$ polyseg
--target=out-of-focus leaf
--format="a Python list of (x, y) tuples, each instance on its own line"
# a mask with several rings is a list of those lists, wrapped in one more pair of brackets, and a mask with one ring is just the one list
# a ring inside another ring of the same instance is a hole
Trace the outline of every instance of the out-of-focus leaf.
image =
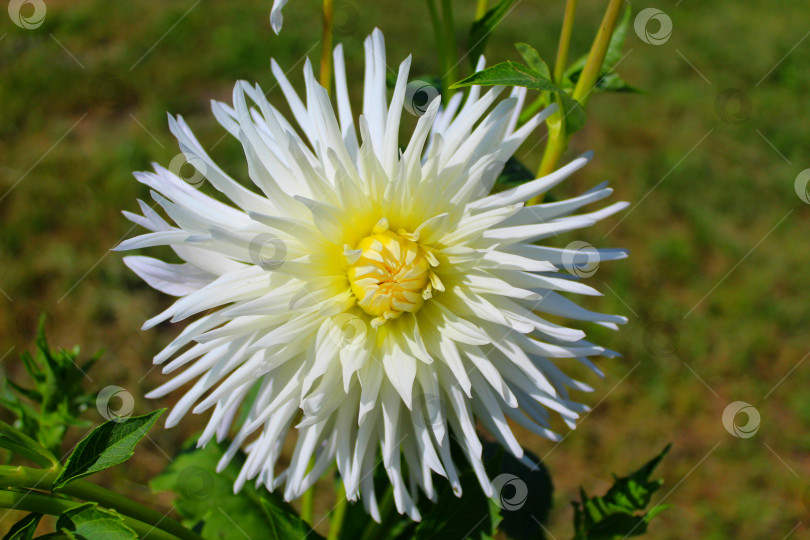
[(87, 371), (98, 358), (98, 355), (80, 365), (78, 359), (80, 350), (76, 348), (69, 351), (61, 349), (51, 350), (44, 334), (45, 320), (43, 316), (40, 321), (35, 341), (36, 349), (34, 356), (27, 352), (21, 353), (20, 358), (23, 366), (33, 381), (33, 388), (26, 388), (5, 377), (0, 377), (0, 405), (16, 415), (15, 425), (26, 435), (37, 441), (52, 453), (59, 454), (59, 448), (68, 426), (85, 426), (89, 424), (78, 416), (93, 402), (94, 397), (83, 391), (82, 386)]
[(88, 435), (80, 441), (66, 461), (65, 466), (54, 484), (54, 489), (58, 489), (73, 480), (87, 476), (119, 464), (130, 458), (134, 453), (135, 447), (166, 409), (162, 409), (146, 415), (122, 419), (110, 420), (97, 427)]
[(647, 532), (647, 523), (667, 507), (661, 504), (645, 512), (653, 494), (662, 486), (663, 479), (651, 480), (650, 475), (670, 449), (669, 444), (662, 452), (627, 477), (614, 477), (614, 484), (603, 496), (590, 498), (581, 488), (581, 502), (573, 502), (575, 513), (574, 518), (575, 540), (611, 540), (628, 536), (637, 536)]
[(496, 180), (492, 191), (497, 192), (513, 188), (536, 178), (535, 174), (519, 161), (517, 158), (511, 157), (505, 164), (501, 172)]
[(484, 53), (489, 37), (496, 27), (509, 11), (515, 0), (500, 0), (497, 4), (487, 11), (485, 15), (473, 23), (470, 33), (468, 47), (468, 56), (474, 68), (479, 58)]
[(190, 446), (174, 459), (165, 471), (151, 481), (150, 486), (154, 492), (170, 491), (178, 495), (173, 504), (183, 519), (184, 525), (197, 531), (206, 539), (229, 539), (239, 537), (258, 538), (270, 540), (282, 540), (305, 537), (309, 540), (317, 540), (322, 538), (300, 519), (289, 505), (264, 489), (257, 489), (249, 483), (237, 494), (233, 494), (233, 486), (245, 458), (239, 453), (221, 473), (216, 473), (216, 465), (228, 447), (212, 442), (200, 450)]
[(56, 529), (69, 537), (84, 540), (138, 540), (138, 534), (125, 524), (122, 516), (115, 511), (102, 508), (95, 503), (86, 503), (66, 511), (57, 520)]
[(506, 61), (477, 72), (451, 86), (451, 88), (459, 88), (476, 85), (487, 86), (518, 86), (551, 93), (556, 95), (561, 103), (565, 120), (566, 133), (570, 135), (584, 126), (585, 120), (585, 112), (581, 105), (577, 102), (567, 93), (558, 87), (549, 79), (530, 67), (511, 61)]
[(31, 540), (35, 532), (37, 526), (43, 514), (31, 513), (26, 516), (12, 526), (2, 540)]
[[(487, 471), (492, 481), (495, 501), (500, 510), (501, 521), (498, 527), (511, 540), (545, 540), (543, 526), (547, 521), (552, 505), (553, 485), (549, 472), (539, 458), (530, 452), (524, 450), (524, 460), (519, 460), (495, 443), (484, 443), (484, 458), (487, 462)], [(530, 466), (528, 461), (537, 465)]]

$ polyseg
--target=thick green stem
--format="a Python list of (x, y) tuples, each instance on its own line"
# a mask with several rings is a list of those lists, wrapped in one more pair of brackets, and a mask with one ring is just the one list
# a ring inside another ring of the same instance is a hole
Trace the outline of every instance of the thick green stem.
[[(0, 490), (0, 507), (17, 510), (33, 512), (56, 516), (60, 515), (66, 511), (81, 505), (82, 503), (54, 497), (33, 492), (16, 492)], [(147, 537), (157, 540), (176, 540), (177, 537), (152, 525), (124, 515), (122, 518), (125, 524), (132, 529), (142, 538)]]
[(323, 0), (323, 19), (322, 44), (320, 74), (320, 83), (327, 91), (331, 95), (333, 64), (332, 56), (333, 38), (333, 24), (334, 4), (333, 0)]
[(313, 521), (314, 511), (314, 505), (315, 485), (313, 484), (301, 497), (301, 508), (300, 515), (301, 519), (311, 525)]
[(475, 16), (475, 20), (481, 20), (488, 11), (488, 0), (478, 0), (476, 12)]
[(584, 108), (592, 89), (598, 80), (611, 38), (616, 26), (624, 0), (610, 0), (610, 1), (582, 72), (573, 93), (573, 98), (580, 102)]
[(567, 0), (565, 10), (562, 29), (561, 30), (554, 70), (554, 81), (557, 85), (561, 84), (566, 67), (572, 32), (577, 1), (575, 0)]
[(338, 499), (331, 516), (330, 523), (330, 528), (328, 533), (327, 540), (337, 540), (340, 534), (348, 504), (342, 480), (338, 479), (335, 491)]
[[(444, 50), (446, 49), (445, 42), (445, 38), (439, 13), (435, 0), (426, 0), (427, 6), (434, 32), (436, 43), (436, 48), (439, 52), (441, 64), (440, 68), (444, 74), (447, 69)], [(443, 91), (442, 94), (442, 102), (446, 104), (449, 92)], [(443, 90), (446, 88), (446, 77), (442, 76), (442, 82)]]
[(445, 39), (445, 49), (444, 54), (445, 65), (443, 79), (443, 93), (447, 95), (448, 100), (451, 93), (448, 88), (457, 80), (457, 51), (454, 20), (452, 4), (452, 0), (442, 0), (442, 15)]
[[(155, 536), (155, 531), (162, 530), (174, 537), (186, 540), (202, 540), (200, 536), (163, 514), (104, 488), (91, 483), (85, 480), (75, 480), (58, 490), (58, 493), (84, 500), (98, 503), (104, 507), (113, 509), (124, 515), (144, 523), (156, 530), (150, 535)], [(5, 488), (12, 487), (45, 490), (52, 490), (52, 486), (59, 475), (61, 469), (56, 467), (45, 470), (19, 466), (1, 466), (0, 471), (0, 487)]]

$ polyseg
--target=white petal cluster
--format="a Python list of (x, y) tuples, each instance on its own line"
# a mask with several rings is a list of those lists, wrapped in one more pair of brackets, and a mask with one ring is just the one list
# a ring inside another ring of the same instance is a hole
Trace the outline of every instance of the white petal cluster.
[[(589, 226), (625, 207), (621, 202), (590, 213), (574, 213), (612, 193), (604, 184), (572, 199), (529, 206), (525, 202), (557, 185), (588, 162), (587, 153), (553, 173), (497, 194), (489, 194), (505, 162), (550, 113), (547, 109), (517, 128), (525, 91), (518, 88), (501, 100), (502, 88), (471, 88), (465, 97), (457, 93), (442, 111), (439, 98), (429, 104), (404, 148), (399, 147), (401, 119), (411, 59), (401, 63), (392, 97), (387, 101), (384, 39), (378, 30), (365, 41), (366, 63), (362, 112), (356, 121), (349, 101), (342, 48), (334, 49), (337, 115), (325, 90), (316, 81), (309, 63), (304, 68), (306, 95), (303, 102), (275, 61), (271, 68), (294, 116), (295, 127), (269, 102), (260, 87), (238, 82), (231, 105), (213, 102), (215, 118), (243, 145), (251, 184), (249, 189), (215, 164), (181, 118), (170, 118), (170, 127), (188, 161), (232, 204), (225, 204), (193, 188), (171, 171), (156, 165), (154, 173), (137, 173), (169, 220), (162, 218), (148, 203), (140, 202), (143, 215), (124, 213), (151, 232), (123, 242), (119, 250), (169, 245), (184, 263), (171, 264), (143, 256), (125, 257), (125, 263), (154, 288), (179, 298), (144, 327), (195, 318), (154, 360), (175, 377), (149, 395), (158, 398), (182, 387), (185, 391), (166, 421), (173, 427), (189, 412), (211, 414), (199, 444), (234, 436), (221, 468), (242, 448), (248, 455), (235, 489), (249, 481), (283, 491), (287, 500), (296, 499), (335, 463), (350, 500), (361, 498), (369, 514), (379, 519), (373, 472), (382, 465), (390, 481), (398, 511), (419, 520), (416, 498), (420, 492), (434, 499), (436, 475), (446, 478), (460, 496), (459, 472), (451, 456), (451, 442), (462, 450), (489, 496), (493, 491), (484, 469), (477, 427), (482, 427), (519, 458), (523, 452), (507, 420), (554, 440), (550, 413), (557, 413), (570, 428), (587, 408), (569, 398), (569, 389), (591, 391), (559, 368), (576, 360), (599, 372), (589, 357), (614, 354), (585, 340), (584, 331), (560, 325), (561, 320), (589, 321), (615, 329), (626, 318), (587, 311), (568, 298), (568, 294), (599, 295), (570, 271), (573, 265), (626, 257), (624, 250), (580, 251), (537, 244), (560, 234)], [(286, 469), (278, 464), (287, 440), (295, 444)], [(241, 425), (233, 421), (243, 405), (247, 412)]]

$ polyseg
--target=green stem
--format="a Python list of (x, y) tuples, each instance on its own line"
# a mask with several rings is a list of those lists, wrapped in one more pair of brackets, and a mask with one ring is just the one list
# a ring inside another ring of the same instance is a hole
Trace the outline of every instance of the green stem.
[(457, 51), (454, 20), (451, 0), (441, 0), (442, 7), (443, 31), (446, 38), (444, 55), (445, 65), (443, 79), (443, 94), (447, 94), (445, 98), (449, 99), (451, 95), (449, 88), (457, 79)]
[(587, 60), (573, 93), (573, 98), (585, 106), (592, 89), (598, 80), (611, 38), (616, 26), (624, 0), (610, 0), (601, 24), (588, 56)]
[[(58, 516), (67, 511), (84, 503), (57, 498), (33, 492), (17, 492), (0, 490), (0, 507)], [(149, 537), (158, 540), (176, 540), (175, 536), (150, 524), (144, 523), (128, 516), (122, 516), (123, 522), (141, 537)]]
[[(84, 480), (76, 480), (57, 490), (58, 493), (88, 501), (95, 502), (107, 508), (113, 509), (124, 515), (149, 525), (156, 530), (160, 529), (170, 534), (174, 537), (186, 540), (201, 540), (201, 537), (165, 515), (123, 496)], [(58, 477), (61, 470), (55, 467), (45, 470), (19, 466), (0, 466), (0, 487), (5, 488), (13, 487), (46, 490), (52, 490), (52, 486)]]
[(333, 0), (323, 0), (323, 17), (322, 44), (320, 74), (320, 83), (327, 91), (331, 95), (333, 64), (332, 56), (333, 38), (333, 24), (334, 4)]
[(340, 534), (348, 504), (342, 480), (338, 479), (335, 491), (338, 500), (332, 512), (329, 532), (326, 540), (337, 540)]
[(488, 0), (478, 0), (475, 18), (476, 21), (482, 19), (488, 10)]
[(566, 67), (572, 32), (577, 1), (575, 0), (567, 0), (564, 15), (563, 24), (560, 36), (555, 63), (554, 74), (554, 82), (560, 86)]
[[(446, 48), (440, 15), (435, 0), (426, 0), (429, 14), (433, 28), (436, 42), (436, 48), (439, 52), (441, 63), (441, 69), (443, 73), (446, 72), (446, 61), (444, 52)], [(445, 91), (446, 85), (446, 79), (443, 75), (442, 80), (442, 102), (446, 104), (448, 97), (448, 92)]]

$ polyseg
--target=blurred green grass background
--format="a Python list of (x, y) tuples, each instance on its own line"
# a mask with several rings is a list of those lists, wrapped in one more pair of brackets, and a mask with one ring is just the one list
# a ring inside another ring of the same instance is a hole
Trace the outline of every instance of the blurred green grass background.
[[(631, 29), (618, 71), (644, 94), (599, 95), (590, 102), (588, 126), (574, 137), (569, 154), (595, 149), (595, 161), (557, 192), (562, 195), (576, 194), (608, 178), (619, 199), (634, 203), (625, 213), (577, 236), (557, 239), (560, 248), (574, 239), (631, 249), (630, 259), (603, 265), (591, 280), (606, 296), (587, 300), (590, 308), (627, 315), (631, 321), (618, 334), (588, 327), (595, 339), (625, 356), (600, 362), (607, 379), (586, 378), (598, 390), (582, 399), (596, 408), (560, 445), (522, 434), (527, 447), (547, 461), (557, 487), (550, 529), (557, 538), (571, 537), (571, 501), (580, 485), (598, 494), (610, 486), (610, 472), (624, 474), (673, 441), (673, 449), (658, 472), (667, 480), (658, 498), (674, 506), (653, 523), (650, 538), (760, 539), (806, 536), (810, 510), (801, 502), (810, 475), (810, 407), (807, 327), (810, 321), (808, 209), (793, 188), (798, 173), (810, 166), (806, 96), (810, 93), (810, 11), (802, 2), (751, 0), (633, 2), (634, 13), (652, 5), (673, 19), (673, 35), (664, 45), (647, 45)], [(16, 353), (30, 348), (37, 316), (46, 311), (51, 342), (64, 346), (81, 344), (87, 353), (106, 348), (102, 362), (89, 374), (88, 387), (123, 386), (136, 398), (136, 413), (171, 404), (177, 395), (151, 403), (141, 396), (164, 379), (150, 359), (181, 327), (140, 332), (141, 323), (171, 302), (138, 280), (109, 249), (136, 232), (119, 212), (150, 196), (130, 172), (149, 169), (152, 161), (166, 165), (179, 151), (167, 128), (166, 113), (182, 114), (217, 161), (237, 178), (248, 177), (239, 146), (215, 123), (207, 102), (213, 98), (228, 101), (234, 80), (242, 78), (273, 88), (268, 59), (275, 57), (300, 89), (303, 55), (318, 61), (321, 17), (317, 0), (294, 0), (285, 10), (285, 27), (279, 38), (269, 30), (270, 0), (127, 2), (49, 0), (43, 26), (25, 31), (0, 12), (0, 353), (4, 375), (20, 376)], [(362, 40), (375, 25), (385, 32), (390, 66), (413, 53), (412, 77), (438, 75), (439, 61), (423, 2), (338, 2), (339, 42), (344, 42), (352, 91), (359, 98), (362, 85)], [(489, 61), (517, 57), (511, 43), (522, 40), (536, 46), (549, 62), (553, 59), (564, 3), (522, 0), (493, 36), (488, 51)], [(157, 430), (132, 461), (103, 476), (109, 486), (144, 502), (156, 500), (142, 486), (203, 422), (194, 417), (171, 431)], [(752, 404), (761, 414), (760, 430), (748, 440), (731, 436), (720, 421), (724, 408), (737, 399)], [(571, 58), (586, 53), (606, 2), (580, 1)], [(475, 1), (456, 1), (459, 48), (464, 48)], [(539, 163), (541, 131), (517, 155), (533, 168)], [(316, 521), (331, 507), (329, 495), (318, 498)], [(272, 103), (286, 110), (279, 89), (269, 93)], [(4, 514), (0, 531), (7, 530), (16, 516)], [(723, 102), (730, 88), (744, 98)]]

